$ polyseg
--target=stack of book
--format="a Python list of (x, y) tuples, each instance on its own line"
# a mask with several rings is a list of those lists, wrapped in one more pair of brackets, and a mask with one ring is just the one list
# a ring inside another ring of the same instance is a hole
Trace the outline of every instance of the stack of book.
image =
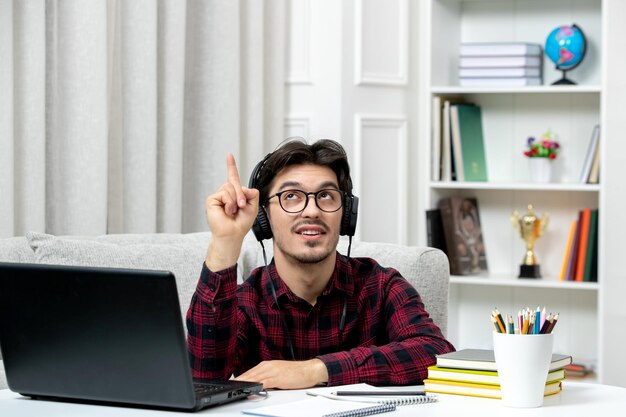
[(543, 59), (542, 48), (540, 44), (513, 42), (499, 42), (495, 43), (462, 43), (461, 48), (459, 66), (459, 78), (461, 86), (497, 86), (508, 87), (542, 85), (542, 75), (542, 67)]
[(561, 271), (560, 280), (565, 281), (592, 282), (597, 282), (598, 240), (598, 209), (584, 208), (578, 212), (578, 218), (572, 221), (569, 234)]
[[(424, 380), (425, 392), (451, 394), (501, 399), (500, 385), (493, 350), (473, 349), (464, 349), (457, 351), (437, 356), (437, 365), (428, 368), (428, 378)], [(546, 381), (544, 395), (558, 394), (562, 390), (561, 382), (565, 377), (565, 366), (572, 364), (572, 357), (560, 354), (553, 354)]]

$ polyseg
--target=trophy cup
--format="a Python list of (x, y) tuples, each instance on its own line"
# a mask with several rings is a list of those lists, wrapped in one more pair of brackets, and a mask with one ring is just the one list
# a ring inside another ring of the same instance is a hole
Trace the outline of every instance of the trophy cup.
[(540, 267), (534, 253), (534, 246), (537, 239), (542, 236), (548, 224), (549, 219), (549, 215), (544, 213), (540, 219), (535, 215), (532, 204), (528, 204), (528, 211), (524, 216), (520, 217), (517, 211), (512, 212), (511, 221), (514, 229), (518, 231), (526, 244), (526, 251), (523, 262), (520, 266), (520, 271), (519, 278), (541, 278)]

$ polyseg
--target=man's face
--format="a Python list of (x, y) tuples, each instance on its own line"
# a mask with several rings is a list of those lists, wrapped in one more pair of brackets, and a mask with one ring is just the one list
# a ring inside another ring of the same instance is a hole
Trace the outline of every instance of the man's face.
[[(273, 235), (275, 250), (289, 260), (309, 264), (320, 262), (334, 254), (338, 243), (343, 208), (331, 213), (325, 212), (319, 209), (316, 204), (313, 196), (308, 196), (309, 202), (301, 213), (287, 213), (281, 207), (277, 197), (270, 199), (266, 208)], [(281, 191), (297, 189), (307, 192), (314, 192), (324, 189), (339, 189), (336, 175), (329, 167), (307, 164), (289, 166), (280, 171), (274, 179), (270, 188), (269, 196)]]

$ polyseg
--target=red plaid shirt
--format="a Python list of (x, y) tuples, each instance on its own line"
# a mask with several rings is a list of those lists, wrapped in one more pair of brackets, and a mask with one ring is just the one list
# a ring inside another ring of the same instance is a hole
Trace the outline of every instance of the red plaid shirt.
[[(236, 266), (214, 273), (203, 265), (199, 282), (187, 314), (188, 346), (194, 378), (228, 379), (232, 374), (239, 375), (264, 360), (292, 360), (288, 337), (292, 342), (296, 360), (305, 360), (317, 357), (325, 363), (329, 376), (328, 386), (363, 382), (380, 385), (395, 385), (418, 384), (427, 377), (427, 367), (435, 363), (435, 355), (455, 350), (428, 316), (417, 290), (395, 270), (384, 268), (370, 258), (349, 258), (337, 253), (336, 268), (327, 286), (313, 306), (294, 294), (279, 277), (273, 262), (266, 268), (257, 268), (243, 284), (236, 286)], [(348, 305), (343, 336), (339, 332), (344, 303)], [(269, 278), (273, 279), (280, 308), (276, 305), (271, 292)], [(284, 333), (283, 317), (288, 328), (289, 336)]]

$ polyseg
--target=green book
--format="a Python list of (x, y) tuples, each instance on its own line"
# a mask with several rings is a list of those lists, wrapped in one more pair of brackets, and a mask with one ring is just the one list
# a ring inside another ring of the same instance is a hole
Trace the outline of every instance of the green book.
[(594, 259), (597, 255), (597, 248), (598, 214), (598, 210), (596, 209), (591, 210), (590, 222), (589, 226), (588, 241), (586, 251), (586, 255), (584, 268), (583, 281), (594, 281), (594, 277), (597, 277), (597, 271), (594, 271), (593, 267), (594, 263)]
[(487, 181), (487, 170), (484, 145), (482, 123), (481, 108), (476, 105), (459, 104), (457, 107), (462, 158), (463, 176), (465, 181)]

